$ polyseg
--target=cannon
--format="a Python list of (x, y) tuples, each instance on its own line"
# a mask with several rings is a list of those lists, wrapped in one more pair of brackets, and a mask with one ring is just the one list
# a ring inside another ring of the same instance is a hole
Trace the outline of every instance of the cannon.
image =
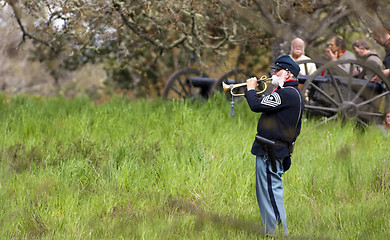
[[(321, 123), (337, 119), (341, 119), (354, 120), (366, 126), (369, 122), (378, 123), (382, 121), (384, 113), (390, 109), (390, 83), (387, 77), (385, 77), (381, 70), (373, 66), (368, 63), (356, 60), (323, 61), (317, 60), (305, 60), (296, 62), (307, 69), (307, 65), (313, 63), (317, 65), (317, 70), (313, 73), (309, 75), (299, 75), (298, 79), (301, 85), (300, 89), (305, 101), (305, 111), (308, 116), (321, 116)], [(217, 78), (210, 78), (207, 74), (192, 68), (187, 68), (178, 71), (171, 75), (164, 89), (163, 96), (164, 99), (172, 99), (179, 98), (184, 99), (205, 98), (209, 98), (213, 95), (214, 91), (223, 91), (221, 83), (232, 84), (244, 82), (248, 78), (254, 76), (249, 72), (238, 69), (232, 69), (221, 76)], [(379, 81), (374, 82), (370, 80), (374, 75), (378, 76)], [(268, 94), (273, 90), (271, 86), (264, 94)], [(348, 67), (348, 72), (342, 69)], [(242, 91), (246, 91), (243, 87)]]
[[(384, 76), (380, 69), (366, 62), (355, 60), (339, 60), (328, 62), (314, 62), (317, 66), (317, 70), (313, 73), (309, 75), (299, 75), (298, 79), (302, 86), (301, 91), (305, 100), (305, 111), (310, 116), (320, 116), (323, 118), (322, 123), (332, 120), (339, 119), (355, 120), (366, 126), (369, 122), (379, 124), (383, 119), (384, 112), (389, 110), (390, 104), (390, 84), (388, 78)], [(305, 66), (312, 61), (306, 60), (298, 63)], [(375, 75), (378, 76), (379, 81), (370, 81)]]
[(247, 78), (255, 76), (250, 74), (250, 72), (239, 69), (232, 69), (223, 74), (217, 78), (211, 78), (205, 73), (197, 69), (193, 68), (185, 68), (177, 71), (170, 76), (164, 88), (162, 96), (164, 97), (162, 98), (167, 100), (176, 99), (194, 99), (201, 98), (205, 99), (209, 98), (213, 96), (214, 91), (218, 91), (222, 92), (222, 82), (229, 84), (239, 83), (245, 81)]

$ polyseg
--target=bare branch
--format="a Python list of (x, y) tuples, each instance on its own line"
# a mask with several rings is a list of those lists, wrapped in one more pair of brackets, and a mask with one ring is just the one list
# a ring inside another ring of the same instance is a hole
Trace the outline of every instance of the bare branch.
[[(272, 15), (271, 13), (270, 15), (270, 11), (267, 7), (268, 3), (268, 1), (264, 0), (255, 0), (254, 2), (258, 9), (261, 13), (262, 17), (266, 19), (266, 23), (267, 22), (269, 26), (276, 26), (278, 25), (274, 19)], [(273, 30), (277, 27), (273, 28), (270, 28), (270, 31), (275, 31)]]
[(14, 16), (23, 34), (22, 37), (22, 42), (19, 43), (20, 46), (24, 41), (25, 43), (26, 38), (29, 38), (33, 40), (41, 43), (47, 46), (53, 50), (54, 51), (56, 51), (56, 49), (48, 42), (38, 38), (28, 32), (27, 31), (23, 25), (21, 19), (19, 15), (19, 12), (16, 5), (15, 5), (14, 1), (8, 1), (8, 2), (11, 7), (14, 14)]
[(164, 45), (164, 44), (159, 41), (161, 40), (151, 38), (151, 37), (139, 30), (138, 29), (125, 15), (122, 10), (121, 5), (118, 4), (113, 1), (114, 9), (119, 13), (124, 24), (136, 34), (145, 40), (158, 47), (162, 49), (170, 49), (178, 46), (184, 42), (187, 38), (186, 34), (182, 36), (178, 39), (174, 41), (170, 44), (168, 45)]
[(351, 9), (347, 9), (346, 6), (339, 6), (336, 10), (332, 12), (321, 22), (320, 27), (306, 36), (306, 40), (309, 42), (313, 41), (325, 33), (330, 27), (332, 25), (338, 22), (342, 19), (349, 15), (352, 11)]

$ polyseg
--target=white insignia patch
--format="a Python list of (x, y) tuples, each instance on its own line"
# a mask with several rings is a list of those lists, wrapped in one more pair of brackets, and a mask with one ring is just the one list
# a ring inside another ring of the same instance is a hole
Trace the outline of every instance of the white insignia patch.
[(281, 100), (279, 94), (275, 92), (275, 93), (272, 94), (264, 97), (261, 102), (261, 104), (273, 107), (279, 106), (281, 104)]

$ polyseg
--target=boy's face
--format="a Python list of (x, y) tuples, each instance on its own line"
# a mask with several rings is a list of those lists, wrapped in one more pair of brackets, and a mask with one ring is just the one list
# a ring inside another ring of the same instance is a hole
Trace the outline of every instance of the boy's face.
[(388, 125), (390, 125), (390, 112), (386, 114), (386, 116), (385, 120)]

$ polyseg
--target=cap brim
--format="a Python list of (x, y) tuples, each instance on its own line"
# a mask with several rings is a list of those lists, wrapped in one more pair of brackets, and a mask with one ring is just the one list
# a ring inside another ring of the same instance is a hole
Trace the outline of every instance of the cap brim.
[(271, 69), (278, 70), (285, 69), (283, 67), (276, 65), (272, 66), (271, 65)]

